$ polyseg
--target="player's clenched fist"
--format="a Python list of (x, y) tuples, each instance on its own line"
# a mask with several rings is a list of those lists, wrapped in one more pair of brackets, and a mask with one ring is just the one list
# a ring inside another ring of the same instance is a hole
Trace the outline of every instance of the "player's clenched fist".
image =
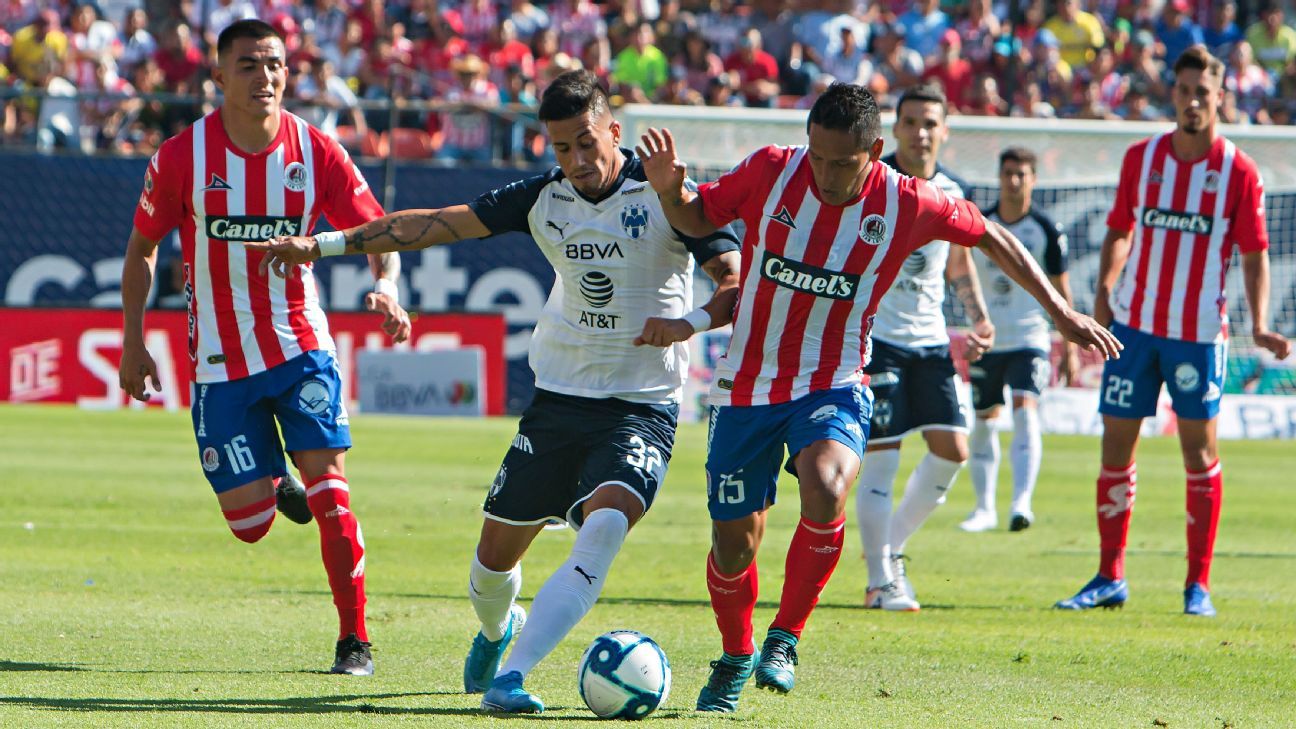
[(695, 332), (693, 325), (685, 319), (677, 319), (653, 317), (646, 320), (644, 327), (640, 335), (633, 342), (635, 346), (650, 345), (660, 347), (665, 347), (674, 343), (688, 340)]
[(265, 251), (265, 254), (258, 268), (264, 276), (272, 269), (280, 278), (288, 278), (295, 270), (295, 266), (315, 261), (321, 256), (318, 244), (313, 237), (303, 236), (280, 236), (264, 242), (248, 242), (244, 244), (248, 249)]
[(146, 381), (151, 379), (153, 388), (156, 392), (161, 390), (156, 364), (146, 348), (141, 345), (131, 345), (127, 344), (124, 348), (119, 368), (119, 387), (133, 398), (142, 402), (147, 402), (151, 397), (146, 391)]

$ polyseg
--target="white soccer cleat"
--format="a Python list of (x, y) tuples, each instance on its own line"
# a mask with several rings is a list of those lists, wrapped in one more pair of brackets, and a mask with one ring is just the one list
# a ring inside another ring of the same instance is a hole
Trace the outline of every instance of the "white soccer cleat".
[(898, 553), (891, 555), (890, 562), (893, 578), (893, 584), (911, 599), (916, 601), (916, 596), (911, 584), (908, 582), (905, 561), (908, 559), (906, 555)]
[(977, 510), (973, 510), (969, 515), (959, 526), (963, 531), (974, 533), (989, 531), (997, 528), (998, 524), (997, 516), (993, 511)]
[(917, 612), (921, 609), (919, 603), (907, 594), (894, 581), (882, 586), (868, 589), (865, 598), (865, 608), (870, 609), (878, 609), (890, 611)]

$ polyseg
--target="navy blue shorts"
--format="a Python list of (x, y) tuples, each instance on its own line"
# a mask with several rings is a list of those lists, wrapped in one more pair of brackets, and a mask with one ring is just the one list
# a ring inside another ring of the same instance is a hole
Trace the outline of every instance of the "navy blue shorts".
[(193, 385), (191, 412), (201, 464), (207, 479), (217, 494), (268, 476), (275, 477), (287, 474), (284, 452), (351, 447), (349, 420), (342, 399), (342, 388), (335, 358), (330, 352), (316, 350), (302, 354), (270, 369), (233, 381)]
[(1022, 349), (1002, 352), (989, 352), (976, 362), (969, 365), (973, 407), (978, 412), (1006, 404), (1003, 392), (1006, 385), (1014, 395), (1027, 394), (1038, 398), (1047, 386), (1051, 375), (1051, 367), (1047, 353), (1036, 349)]
[(852, 448), (861, 459), (868, 439), (870, 398), (866, 388), (858, 386), (815, 392), (785, 403), (755, 406), (712, 406), (707, 456), (708, 504), (713, 521), (730, 521), (761, 511), (775, 502), (780, 466), (796, 476), (794, 460), (802, 449), (820, 440), (835, 440)]
[(1227, 342), (1197, 343), (1154, 336), (1114, 322), (1109, 328), (1124, 346), (1119, 359), (1107, 360), (1104, 366), (1099, 411), (1103, 415), (1137, 419), (1155, 415), (1162, 384), (1166, 385), (1172, 400), (1173, 409), (1178, 417), (1188, 419), (1212, 419), (1218, 415), (1227, 362)]
[(678, 406), (635, 403), (613, 398), (587, 398), (537, 389), (533, 400), (521, 417), (519, 428), (482, 506), (487, 517), (510, 524), (526, 525), (567, 522), (578, 528), (584, 518), (580, 506), (598, 487), (613, 483), (627, 488), (641, 499), (646, 513), (666, 475), (672, 451), (678, 416)]
[(874, 340), (871, 360), (864, 370), (870, 377), (869, 387), (873, 394), (870, 439), (875, 444), (897, 442), (910, 432), (931, 429), (967, 431), (967, 418), (960, 405), (955, 381), (956, 373), (947, 345), (916, 348), (901, 347)]

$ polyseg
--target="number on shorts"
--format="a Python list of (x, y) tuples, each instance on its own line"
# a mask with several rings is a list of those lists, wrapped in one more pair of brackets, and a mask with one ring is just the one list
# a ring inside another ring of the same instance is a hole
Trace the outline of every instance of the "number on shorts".
[[(736, 477), (740, 474), (721, 474), (719, 487), (717, 488), (716, 495), (718, 503), (735, 504), (742, 503), (745, 499), (745, 493), (744, 482)], [(727, 491), (732, 487), (732, 492)]]
[(1104, 392), (1104, 400), (1107, 404), (1114, 405), (1121, 407), (1130, 407), (1129, 397), (1132, 393), (1134, 386), (1133, 381), (1112, 374), (1108, 379), (1108, 384)]
[(234, 473), (239, 474), (254, 468), (255, 462), (251, 450), (246, 446), (246, 435), (239, 435), (223, 446), (227, 455), (227, 459)]
[(626, 456), (627, 463), (631, 466), (642, 471), (653, 472), (659, 469), (662, 464), (662, 460), (660, 452), (656, 447), (645, 444), (641, 437), (633, 434), (628, 441), (634, 450)]

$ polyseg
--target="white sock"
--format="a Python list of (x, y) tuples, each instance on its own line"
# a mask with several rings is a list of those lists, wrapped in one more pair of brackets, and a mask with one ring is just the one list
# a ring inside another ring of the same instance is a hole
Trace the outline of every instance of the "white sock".
[(961, 463), (940, 458), (929, 452), (925, 455), (909, 478), (902, 501), (893, 514), (890, 523), (892, 553), (903, 553), (906, 541), (944, 500), (961, 467)]
[(1030, 513), (1033, 492), (1036, 485), (1042, 458), (1042, 441), (1039, 415), (1037, 407), (1022, 406), (1013, 410), (1014, 433), (1010, 447), (1010, 455), (1013, 471), (1013, 492), (1012, 513)]
[(497, 641), (502, 638), (507, 627), (510, 609), (521, 589), (521, 564), (516, 565), (508, 572), (498, 572), (490, 570), (481, 564), (475, 554), (470, 571), (469, 598), (481, 623), (481, 632), (488, 640)]
[(969, 470), (976, 499), (976, 507), (977, 511), (995, 512), (995, 507), (998, 469), (1000, 461), (1000, 447), (996, 425), (993, 421), (977, 417), (974, 422), (969, 441), (970, 455)]
[(578, 534), (569, 558), (544, 584), (534, 598), (526, 625), (498, 676), (517, 670), (524, 676), (566, 636), (592, 608), (602, 589), (609, 569), (625, 538), (629, 527), (626, 515), (615, 509), (605, 508), (594, 511), (586, 519)]
[(894, 481), (898, 473), (900, 462), (900, 449), (887, 449), (866, 452), (861, 467), (856, 494), (856, 512), (863, 552), (868, 568), (868, 587), (878, 587), (891, 582), (889, 523), (892, 509)]

